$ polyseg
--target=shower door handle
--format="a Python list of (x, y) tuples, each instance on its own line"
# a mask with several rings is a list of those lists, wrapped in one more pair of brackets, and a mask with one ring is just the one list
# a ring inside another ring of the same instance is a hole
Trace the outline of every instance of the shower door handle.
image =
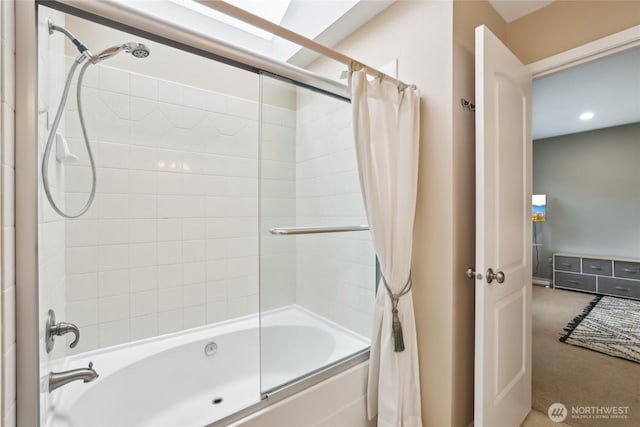
[(310, 227), (280, 227), (272, 228), (268, 231), (273, 235), (294, 235), (315, 234), (328, 233), (345, 232), (364, 231), (369, 230), (369, 225), (358, 225), (356, 226), (350, 226), (334, 227), (330, 226)]

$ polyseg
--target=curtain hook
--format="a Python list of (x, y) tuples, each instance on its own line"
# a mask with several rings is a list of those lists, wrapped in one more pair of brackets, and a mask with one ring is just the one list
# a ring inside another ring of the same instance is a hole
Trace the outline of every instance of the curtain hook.
[(352, 59), (348, 66), (349, 73), (351, 73), (359, 71), (363, 69), (364, 67), (364, 65)]

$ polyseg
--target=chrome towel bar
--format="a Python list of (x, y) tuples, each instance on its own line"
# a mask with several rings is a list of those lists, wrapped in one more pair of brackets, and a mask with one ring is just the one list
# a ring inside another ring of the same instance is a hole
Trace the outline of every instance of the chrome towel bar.
[(332, 233), (343, 232), (364, 231), (369, 230), (369, 225), (358, 225), (356, 226), (350, 226), (334, 227), (330, 226), (320, 227), (294, 227), (272, 228), (269, 230), (272, 235), (298, 235), (309, 234)]

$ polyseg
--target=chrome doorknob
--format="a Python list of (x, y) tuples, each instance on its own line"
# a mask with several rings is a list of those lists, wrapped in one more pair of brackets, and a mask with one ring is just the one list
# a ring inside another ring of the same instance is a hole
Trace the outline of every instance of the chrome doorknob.
[(486, 273), (486, 278), (488, 283), (492, 283), (494, 279), (500, 284), (504, 282), (505, 278), (505, 274), (501, 271), (495, 272), (495, 274), (491, 267), (489, 268)]
[(473, 268), (471, 267), (469, 267), (466, 271), (466, 276), (470, 279), (474, 279), (476, 274)]

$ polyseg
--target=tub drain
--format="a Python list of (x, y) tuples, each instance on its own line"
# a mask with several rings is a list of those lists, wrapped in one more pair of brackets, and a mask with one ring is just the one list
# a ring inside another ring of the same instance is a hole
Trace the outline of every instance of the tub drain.
[(212, 400), (212, 404), (214, 404), (214, 405), (222, 403), (223, 399), (222, 397), (218, 397)]

